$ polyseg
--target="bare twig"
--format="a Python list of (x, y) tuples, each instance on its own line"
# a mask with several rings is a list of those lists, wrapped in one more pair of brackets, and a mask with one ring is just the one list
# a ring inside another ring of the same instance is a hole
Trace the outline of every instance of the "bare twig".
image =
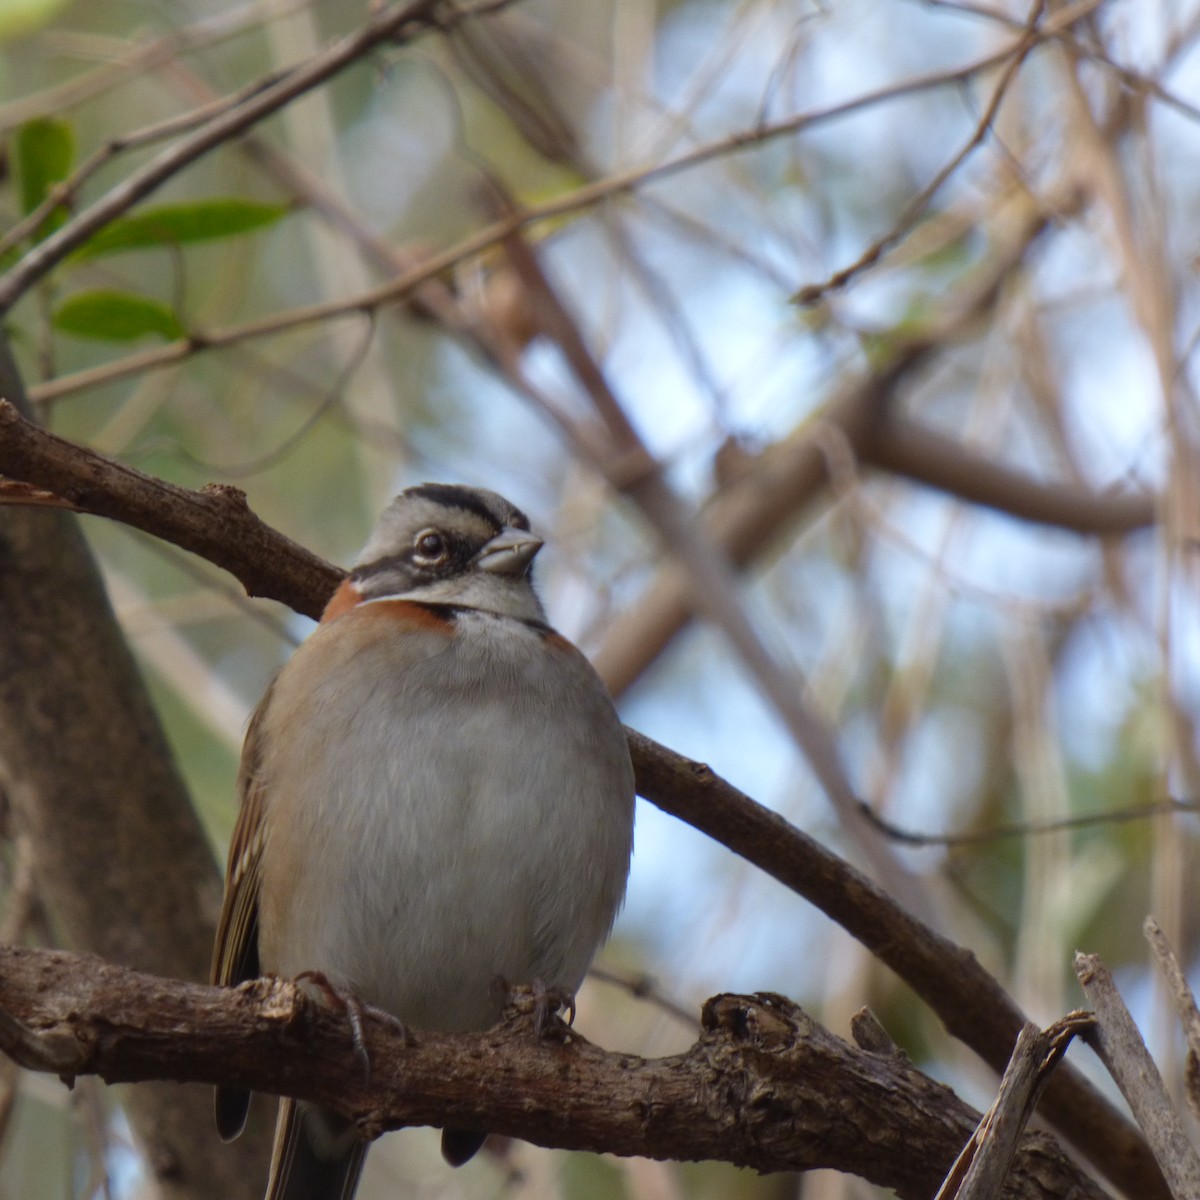
[(100, 147), (73, 171), (69, 177), (54, 184), (40, 204), (11, 226), (0, 239), (0, 255), (4, 254), (33, 234), (58, 207), (70, 205), (88, 179), (124, 151), (152, 144), (189, 131), (238, 106), (261, 90), (262, 82), (257, 81), (236, 94), (218, 99), (207, 105), (112, 139)]
[(0, 105), (0, 131), (6, 133), (35, 118), (64, 112), (196, 49), (211, 46), (254, 26), (307, 4), (308, 0), (256, 0), (200, 20), (187, 27), (160, 37), (134, 42), (115, 59), (44, 90), (16, 98)]
[[(1117, 62), (1092, 41), (1081, 41), (1076, 38), (1072, 28), (1076, 22), (1073, 15), (1069, 16), (1068, 10), (1085, 9), (1089, 12), (1097, 6), (1090, 0), (1082, 0), (1074, 6), (1066, 6), (1055, 15), (1059, 18), (1054, 32), (1047, 32), (1047, 27), (1043, 25), (1044, 40), (1052, 38), (1069, 43), (1073, 54), (1101, 64), (1123, 84), (1133, 91), (1146, 93), (1190, 120), (1200, 122), (1200, 107), (1167, 87), (1161, 81), (1143, 72)], [(960, 0), (925, 0), (929, 5), (978, 16), (1013, 29), (1020, 29), (1024, 26), (1021, 18), (998, 7), (964, 2)]]
[(1143, 929), (1174, 999), (1187, 1044), (1187, 1060), (1185, 1080), (1188, 1102), (1194, 1114), (1200, 1115), (1200, 1013), (1197, 1009), (1196, 998), (1172, 949), (1157, 921), (1151, 916), (1146, 918)]
[(1178, 1113), (1174, 1110), (1160, 1074), (1107, 969), (1098, 956), (1078, 953), (1075, 958), (1075, 972), (1095, 1014), (1096, 1025), (1089, 1039), (1130, 1106), (1151, 1147), (1176, 1200), (1200, 1196), (1200, 1159), (1184, 1132)]
[(890, 838), (907, 845), (954, 847), (985, 844), (1011, 838), (1025, 838), (1063, 831), (1143, 820), (1166, 815), (1200, 811), (1200, 802), (1170, 799), (1135, 807), (1110, 810), (1054, 819), (1007, 823), (967, 832), (940, 834), (917, 832), (900, 827), (864, 805), (865, 816)]
[[(508, 214), (447, 249), (429, 255), (387, 283), (345, 299), (297, 308), (229, 328), (196, 332), (189, 338), (127, 356), (119, 360), (44, 383), (30, 389), (31, 398), (42, 404), (88, 388), (176, 363), (201, 350), (217, 348), (335, 318), (366, 312), (407, 299), (418, 287), (498, 244), (518, 230), (586, 210), (628, 192), (719, 159), (904, 96), (960, 83), (1010, 58), (1010, 47), (957, 68), (910, 79), (825, 108), (815, 109), (704, 144), (667, 161), (656, 161), (612, 174), (541, 205)], [(109, 220), (145, 193), (112, 204)], [(175, 155), (210, 129), (206, 126), (193, 138), (168, 152)], [(0, 309), (6, 304), (8, 278), (0, 279)], [(56, 233), (57, 238), (94, 210), (89, 209)], [(1054, 18), (1041, 26), (1042, 32), (1058, 26)], [(229, 121), (242, 112), (239, 108), (228, 115)], [(173, 168), (186, 165), (186, 157)], [(37, 248), (44, 254), (45, 242)]]
[(626, 991), (633, 998), (646, 1001), (686, 1026), (695, 1027), (698, 1019), (697, 1013), (663, 994), (655, 980), (645, 973), (620, 972), (594, 966), (588, 970), (588, 977)]
[[(822, 420), (836, 428), (859, 459), (892, 469), (888, 445), (925, 447), (914, 456), (901, 449), (895, 468), (906, 458), (913, 478), (1029, 519), (1065, 522), (1068, 528), (1101, 531), (1089, 523), (1098, 513), (1114, 535), (1154, 523), (1157, 503), (1152, 496), (1090, 496), (1085, 489), (1062, 485), (1045, 490), (953, 441), (892, 413), (894, 395), (993, 307), (997, 294), (1047, 226), (1047, 212), (1026, 211), (993, 260), (980, 269), (977, 278), (947, 306), (925, 334), (897, 344), (885, 366), (845, 384), (824, 406)], [(827, 461), (808, 423), (755, 458), (752, 469), (714, 494), (704, 506), (705, 531), (738, 567), (754, 561), (779, 539), (806, 506), (821, 497), (829, 476)], [(635, 610), (614, 619), (594, 660), (611, 691), (620, 696), (693, 616), (688, 588), (675, 570), (663, 570), (642, 593)]]
[[(1035, 0), (1023, 34), (1013, 49), (1011, 59), (1005, 66), (980, 119), (968, 140), (916, 195), (905, 206), (893, 227), (876, 240), (851, 264), (836, 272), (825, 281), (800, 288), (793, 298), (799, 304), (811, 306), (830, 292), (841, 289), (879, 261), (882, 256), (905, 236), (936, 194), (967, 158), (984, 140), (990, 131), (1003, 99), (1016, 75), (1030, 53), (1044, 36), (1038, 28), (1045, 8), (1045, 0)], [(1078, 17), (1098, 6), (1103, 0), (1093, 0)]]
[(1040, 1095), (1073, 1038), (1092, 1027), (1091, 1015), (1075, 1011), (1043, 1032), (1030, 1023), (1022, 1028), (995, 1101), (984, 1116), (940, 1187), (935, 1200), (988, 1200), (1001, 1195), (1022, 1135), (1033, 1113)]

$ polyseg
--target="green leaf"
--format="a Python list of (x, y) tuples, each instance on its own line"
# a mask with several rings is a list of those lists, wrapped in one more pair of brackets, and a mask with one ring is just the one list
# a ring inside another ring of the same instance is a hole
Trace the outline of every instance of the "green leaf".
[[(62, 181), (69, 175), (75, 159), (75, 141), (73, 129), (68, 123), (56, 118), (35, 118), (19, 128), (15, 141), (16, 170), (19, 181), (22, 211), (27, 214), (41, 204), (54, 184)], [(68, 216), (66, 206), (58, 206), (39, 227), (36, 238), (43, 238), (60, 226)]]
[(63, 302), (53, 314), (53, 326), (61, 331), (79, 337), (117, 341), (130, 341), (148, 335), (156, 335), (171, 340), (185, 336), (185, 332), (172, 308), (164, 303), (134, 294), (109, 290), (96, 290), (74, 294)]
[(134, 215), (117, 219), (101, 230), (80, 249), (76, 257), (89, 258), (121, 251), (161, 246), (173, 246), (240, 235), (271, 225), (291, 211), (288, 205), (270, 204), (231, 197), (162, 205), (145, 209)]

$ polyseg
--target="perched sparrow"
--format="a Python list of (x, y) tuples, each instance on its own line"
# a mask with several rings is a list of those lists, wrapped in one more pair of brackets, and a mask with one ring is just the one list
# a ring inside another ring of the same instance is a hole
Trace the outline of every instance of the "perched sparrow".
[[(501, 1015), (496, 980), (574, 991), (611, 927), (625, 891), (632, 840), (634, 780), (626, 742), (611, 700), (582, 653), (550, 628), (530, 580), (531, 562), (542, 545), (522, 513), (494, 492), (426, 483), (405, 491), (387, 508), (349, 576), (333, 596), (317, 628), (274, 680), (250, 721), (240, 772), (241, 809), (230, 849), (226, 888), (214, 952), (213, 981), (227, 986), (266, 972), (286, 977), (317, 971), (334, 987), (394, 1015), (406, 1025), (449, 1031), (483, 1030)], [(352, 1123), (329, 1111), (284, 1099), (280, 1105), (267, 1200), (350, 1200), (367, 1151)], [(250, 1097), (244, 1091), (217, 1089), (217, 1125), (225, 1139), (240, 1133)], [(475, 1153), (485, 1134), (448, 1128), (441, 1141), (446, 1159), (456, 1166)]]

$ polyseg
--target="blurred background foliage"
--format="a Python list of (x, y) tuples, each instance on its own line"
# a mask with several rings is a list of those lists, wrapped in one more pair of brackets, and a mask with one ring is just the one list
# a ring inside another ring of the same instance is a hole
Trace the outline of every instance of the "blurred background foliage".
[[(57, 432), (177, 483), (234, 482), (264, 519), (331, 560), (347, 563), (390, 494), (421, 479), (466, 481), (504, 492), (549, 536), (539, 582), (554, 623), (605, 663), (615, 631), (633, 628), (666, 555), (643, 515), (574, 454), (557, 426), (465, 337), (403, 302), (203, 348), (205, 337), (303, 306), (348, 299), (487, 225), (486, 184), (497, 179), (524, 208), (568, 201), (591, 182), (652, 169), (710, 147), (696, 162), (530, 227), (529, 236), (637, 430), (693, 510), (755, 475), (762, 454), (786, 437), (812, 437), (827, 456), (831, 484), (788, 518), (742, 578), (742, 600), (760, 636), (832, 730), (854, 787), (886, 821), (914, 833), (963, 837), (961, 844), (895, 845), (937, 927), (976, 953), (1041, 1023), (1077, 1005), (1070, 952), (1098, 951), (1116, 971), (1173, 1088), (1180, 1086), (1179, 1040), (1147, 965), (1141, 918), (1153, 910), (1189, 961), (1196, 956), (1195, 818), (1181, 813), (1036, 834), (1030, 826), (1197, 799), (1200, 687), (1195, 526), (1198, 165), (1200, 7), (1188, 0), (1045, 5), (1066, 36), (1044, 40), (1006, 77), (1029, 7), (1006, 0), (525, 1), (447, 35), (380, 52), (184, 171), (27, 294), (7, 322), (42, 417)], [(308, 56), (367, 19), (368, 6), (335, 0), (106, 0), (106, 4), (0, 4), (0, 118), (7, 150), (0, 212), (11, 227), (73, 169), (116, 139), (169, 122)], [(923, 1067), (986, 1106), (994, 1081), (885, 970), (819, 913), (687, 827), (642, 807), (628, 904), (600, 966), (622, 980), (645, 976), (689, 1014), (714, 990), (778, 989), (844, 1035), (849, 1013), (866, 1004)], [(241, 593), (213, 567), (124, 528), (89, 519), (84, 525), (218, 854), (233, 823), (233, 779), (245, 716), (309, 622)], [(714, 769), (854, 861), (862, 857), (760, 687), (714, 628), (695, 623), (621, 677), (625, 721)], [(888, 366), (913, 336), (933, 347), (890, 398), (894, 408), (1035, 485), (1154, 493), (1169, 522), (1104, 538), (1017, 518), (853, 461), (828, 407), (855, 380)], [(406, 1131), (370, 1157), (362, 1196), (860, 1197), (877, 1193), (847, 1176), (760, 1179), (728, 1169), (576, 1157), (521, 1147), (451, 1174), (422, 1132)], [(0, 1196), (135, 1196), (143, 1178), (125, 1126), (100, 1089), (24, 1078), (4, 1136)], [(558, 352), (527, 328), (519, 283), (494, 246), (438, 276), (468, 327), (489, 330), (572, 421), (592, 419)], [(688, 1045), (695, 1027), (616, 982), (591, 981), (581, 999), (581, 1029), (604, 1046), (657, 1056)], [(69, 203), (96, 197), (170, 142), (156, 135), (111, 156)], [(1014, 235), (1020, 248), (975, 321), (953, 325)], [(185, 338), (196, 344), (169, 366), (143, 369), (137, 356)], [(878, 242), (883, 252), (839, 287), (820, 286)], [(8, 249), (10, 263), (63, 216)]]

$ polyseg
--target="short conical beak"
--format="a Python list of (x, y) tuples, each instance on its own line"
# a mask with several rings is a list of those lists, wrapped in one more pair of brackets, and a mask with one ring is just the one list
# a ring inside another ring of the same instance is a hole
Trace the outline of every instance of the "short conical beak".
[(519, 577), (527, 572), (534, 558), (543, 545), (543, 541), (527, 531), (510, 527), (506, 527), (486, 544), (475, 557), (474, 564), (480, 569), (504, 576)]

